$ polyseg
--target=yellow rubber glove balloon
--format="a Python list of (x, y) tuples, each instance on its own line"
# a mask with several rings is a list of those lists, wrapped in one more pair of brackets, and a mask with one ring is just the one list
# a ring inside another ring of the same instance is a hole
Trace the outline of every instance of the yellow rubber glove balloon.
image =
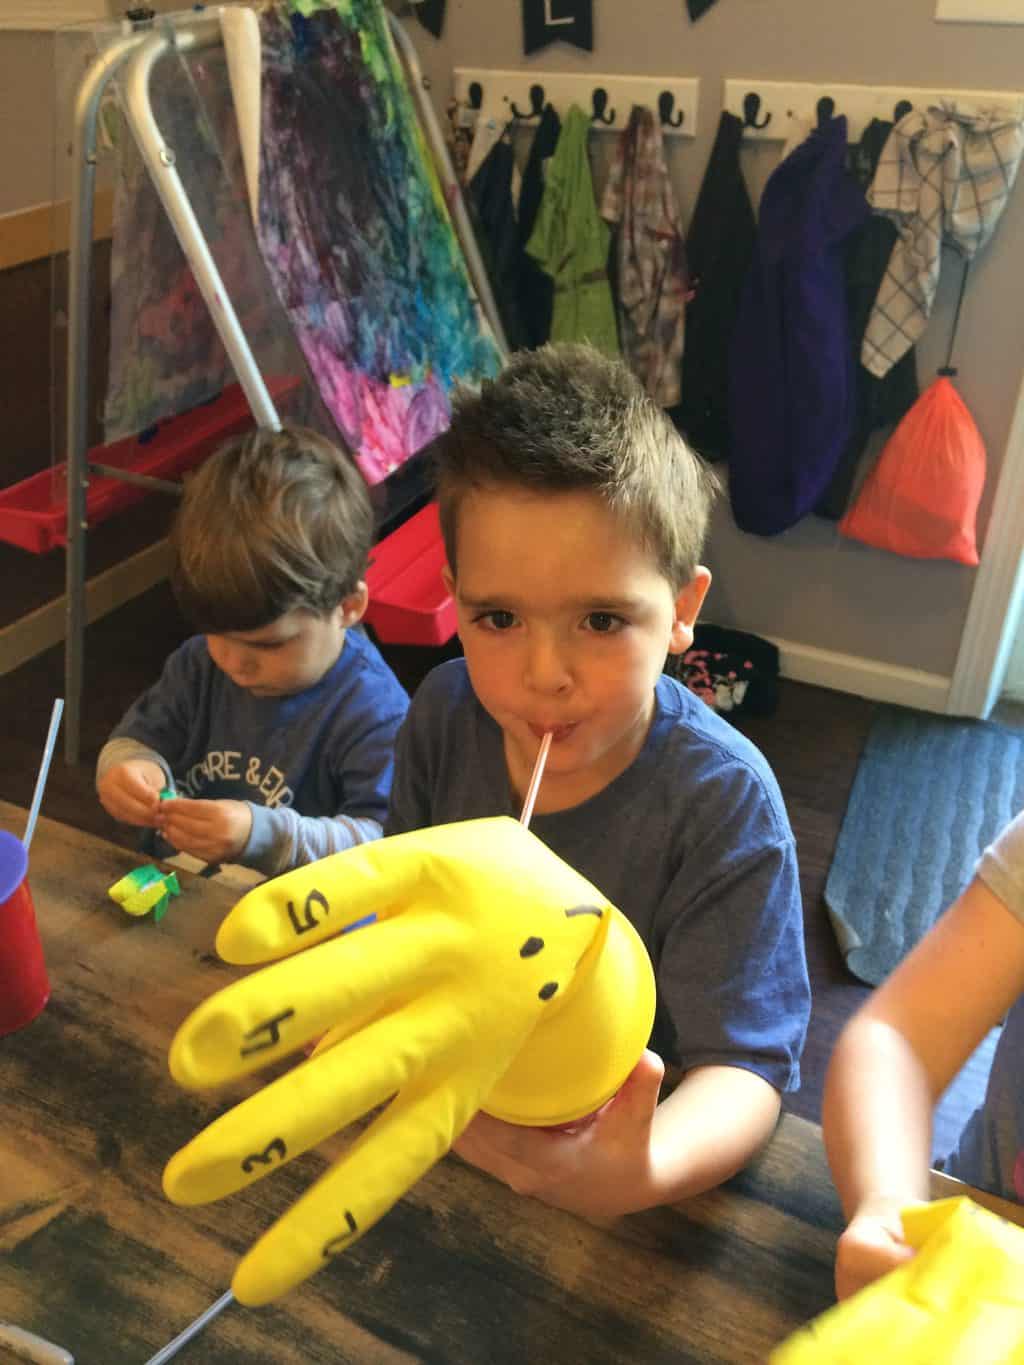
[[(446, 1152), (479, 1109), (516, 1124), (553, 1125), (573, 1121), (601, 1107), (625, 1081), (649, 1040), (656, 992), (649, 957), (633, 927), (598, 891), (514, 819), (503, 817), (442, 826), (362, 845), (262, 884), (241, 898), (219, 927), (216, 949), (229, 963), (250, 964), (286, 958), (219, 991), (194, 1010), (175, 1036), (170, 1051), (171, 1074), (184, 1086), (203, 1089), (245, 1075), (322, 1037), (314, 1055), (218, 1119), (169, 1160), (164, 1176), (165, 1193), (177, 1204), (205, 1203), (244, 1187), (390, 1099), (390, 1103), (328, 1172), (270, 1229), (240, 1263), (231, 1287), (248, 1306), (268, 1302), (303, 1280), (368, 1229)], [(351, 934), (339, 933), (370, 914), (377, 920)]]

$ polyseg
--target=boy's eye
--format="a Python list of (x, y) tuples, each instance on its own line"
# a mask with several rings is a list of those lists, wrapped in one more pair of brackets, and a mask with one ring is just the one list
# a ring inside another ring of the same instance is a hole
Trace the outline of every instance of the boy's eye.
[(482, 613), (475, 619), (490, 629), (499, 632), (509, 630), (515, 623), (515, 615), (509, 611), (500, 609)]
[(587, 625), (589, 629), (597, 633), (613, 633), (619, 630), (625, 624), (622, 618), (610, 612), (596, 611), (590, 613), (587, 618)]

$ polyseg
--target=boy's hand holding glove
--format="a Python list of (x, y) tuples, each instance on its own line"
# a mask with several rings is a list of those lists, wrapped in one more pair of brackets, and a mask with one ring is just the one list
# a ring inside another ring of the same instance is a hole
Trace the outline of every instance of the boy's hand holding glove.
[[(205, 1203), (241, 1189), (389, 1099), (387, 1107), (334, 1166), (264, 1235), (237, 1268), (232, 1289), (243, 1304), (262, 1304), (289, 1290), (366, 1231), (446, 1152), (479, 1109), (508, 1122), (539, 1126), (567, 1123), (597, 1109), (619, 1089), (644, 1051), (654, 1017), (655, 989), (649, 956), (631, 924), (593, 887), (514, 819), (503, 817), (437, 827), (362, 845), (265, 883), (243, 897), (225, 919), (216, 937), (219, 955), (241, 965), (286, 958), (220, 991), (194, 1010), (171, 1043), (170, 1068), (177, 1082), (192, 1088), (212, 1087), (273, 1062), (326, 1033), (313, 1056), (218, 1119), (171, 1159), (164, 1173), (164, 1191), (177, 1204)], [(353, 934), (337, 935), (370, 914), (377, 921)]]

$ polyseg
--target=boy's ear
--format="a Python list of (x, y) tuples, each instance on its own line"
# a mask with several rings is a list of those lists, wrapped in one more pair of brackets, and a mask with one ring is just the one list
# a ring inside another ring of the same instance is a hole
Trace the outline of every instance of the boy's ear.
[(356, 585), (353, 591), (344, 597), (339, 605), (342, 626), (346, 628), (356, 625), (363, 617), (368, 605), (368, 589), (365, 581), (360, 580)]
[(442, 580), (448, 593), (453, 596), (455, 592), (455, 583), (454, 576), (447, 562), (443, 566), (441, 573)]
[(675, 601), (673, 622), (668, 650), (668, 654), (681, 654), (690, 648), (693, 641), (695, 624), (711, 582), (711, 573), (705, 566), (697, 566), (691, 579), (679, 593)]

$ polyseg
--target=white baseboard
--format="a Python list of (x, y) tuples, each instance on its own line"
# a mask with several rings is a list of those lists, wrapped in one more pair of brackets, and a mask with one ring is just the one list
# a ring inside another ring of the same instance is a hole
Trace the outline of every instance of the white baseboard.
[(783, 677), (884, 702), (944, 714), (951, 680), (945, 676), (886, 663), (882, 661), (822, 649), (776, 637), (773, 641), (780, 651), (780, 672)]
[[(165, 579), (170, 568), (171, 554), (167, 540), (163, 539), (88, 581), (85, 590), (85, 610), (87, 623), (97, 620)], [(7, 673), (64, 640), (66, 628), (66, 596), (61, 596), (0, 630), (0, 675)]]

